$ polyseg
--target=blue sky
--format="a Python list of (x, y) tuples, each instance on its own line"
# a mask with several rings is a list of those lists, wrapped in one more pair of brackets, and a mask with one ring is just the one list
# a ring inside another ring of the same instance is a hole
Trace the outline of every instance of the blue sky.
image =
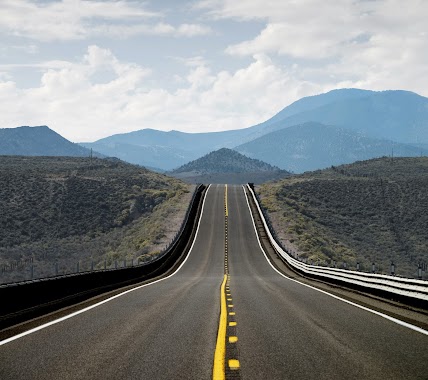
[(147, 128), (196, 132), (244, 128), (266, 120), (292, 102), (304, 96), (322, 93), (335, 88), (354, 87), (375, 90), (406, 89), (428, 97), (428, 30), (425, 25), (428, 15), (428, 1), (422, 0), (324, 0), (204, 0), (198, 1), (74, 0), (52, 1), (30, 0), (0, 0), (0, 129), (26, 125), (47, 125), (73, 142), (92, 141), (109, 135)]

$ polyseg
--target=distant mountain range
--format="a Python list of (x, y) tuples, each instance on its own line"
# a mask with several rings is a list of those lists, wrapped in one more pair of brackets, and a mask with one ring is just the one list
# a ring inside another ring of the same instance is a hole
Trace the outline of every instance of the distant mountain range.
[(46, 126), (33, 127), (25, 126), (15, 128), (10, 128), (0, 129), (0, 155), (40, 156), (61, 156), (84, 157), (88, 157), (91, 153), (90, 149), (83, 147), (78, 144), (73, 143), (66, 139)]
[[(366, 159), (391, 154), (393, 149), (396, 156), (426, 154), (428, 146), (428, 98), (406, 91), (386, 91), (378, 92), (355, 89), (338, 89), (324, 94), (303, 98), (293, 103), (265, 122), (245, 129), (211, 133), (186, 133), (174, 131), (165, 132), (148, 129), (117, 135), (82, 145), (108, 155), (112, 154), (130, 162), (170, 170), (222, 147), (233, 148), (253, 158), (259, 159), (278, 166), (282, 169), (298, 172), (311, 169), (317, 169), (361, 159)], [(330, 145), (332, 149), (329, 153), (325, 150), (327, 140), (335, 143)], [(268, 136), (271, 132), (284, 131), (277, 135)], [(281, 145), (276, 138), (280, 138)], [(311, 125), (307, 122), (317, 123)]]
[(289, 173), (259, 160), (249, 158), (233, 150), (226, 148), (221, 148), (198, 159), (190, 162), (166, 174), (179, 178), (191, 183), (239, 183), (237, 184), (250, 182), (261, 183), (269, 180), (278, 179), (290, 175)]
[(248, 128), (221, 132), (197, 133), (187, 133), (175, 131), (166, 132), (148, 129), (110, 136), (91, 143), (73, 144), (46, 127), (33, 128), (25, 127), (0, 130), (0, 154), (41, 155), (61, 155), (84, 156), (89, 154), (90, 147), (96, 152), (161, 171), (169, 171), (221, 148), (234, 149), (248, 156), (296, 173), (392, 154), (396, 156), (413, 156), (426, 155), (428, 151), (428, 98), (406, 91), (386, 91), (378, 92), (355, 89), (338, 89), (324, 94), (303, 98), (291, 104), (265, 122)]
[(360, 132), (333, 126), (327, 126), (319, 123), (310, 122), (293, 126), (269, 133), (235, 148), (239, 152), (250, 157), (256, 157), (279, 167), (286, 167), (290, 170), (297, 173), (324, 168), (334, 165), (339, 165), (372, 158), (392, 155), (406, 157), (413, 157), (423, 155), (428, 155), (428, 150), (410, 145), (386, 140), (366, 137)]

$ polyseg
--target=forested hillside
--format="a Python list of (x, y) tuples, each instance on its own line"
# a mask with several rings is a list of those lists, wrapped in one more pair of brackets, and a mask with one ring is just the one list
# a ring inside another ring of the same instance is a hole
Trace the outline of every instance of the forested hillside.
[(428, 157), (420, 158), (381, 158), (304, 174), (261, 186), (257, 189), (277, 231), (283, 243), (298, 252), (300, 256), (325, 265), (342, 265), (345, 261), (348, 267), (355, 268), (358, 261), (364, 270), (370, 271), (372, 263), (375, 263), (378, 271), (388, 273), (392, 261), (396, 266), (397, 274), (405, 276), (416, 276), (418, 264), (428, 262)]
[(23, 260), (34, 257), (41, 267), (46, 267), (57, 261), (62, 262), (65, 268), (67, 262), (91, 258), (95, 259), (97, 263), (104, 259), (136, 258), (157, 250), (171, 237), (168, 229), (174, 230), (178, 228), (184, 215), (190, 195), (188, 186), (177, 180), (113, 159), (101, 159), (58, 157), (31, 157), (1, 156), (0, 161), (0, 263), (7, 263), (13, 260)]

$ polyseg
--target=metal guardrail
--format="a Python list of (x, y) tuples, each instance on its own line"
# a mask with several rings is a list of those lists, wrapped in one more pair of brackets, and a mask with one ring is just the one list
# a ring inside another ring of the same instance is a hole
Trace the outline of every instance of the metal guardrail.
[(386, 292), (423, 301), (428, 301), (428, 281), (423, 280), (411, 279), (380, 274), (364, 273), (344, 269), (319, 267), (301, 262), (290, 255), (277, 241), (274, 237), (274, 232), (272, 226), (267, 223), (255, 193), (248, 184), (247, 187), (251, 194), (256, 206), (271, 244), (279, 256), (293, 268), (302, 274), (336, 282), (346, 283), (357, 287)]

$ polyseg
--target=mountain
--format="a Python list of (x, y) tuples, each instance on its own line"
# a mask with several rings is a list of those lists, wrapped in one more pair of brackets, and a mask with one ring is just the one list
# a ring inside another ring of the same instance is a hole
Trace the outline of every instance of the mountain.
[(0, 155), (42, 156), (63, 156), (86, 157), (90, 156), (91, 152), (87, 149), (66, 139), (46, 126), (29, 127), (28, 125), (16, 128), (10, 128), (0, 129)]
[(299, 173), (312, 170), (378, 157), (391, 155), (398, 156), (413, 156), (428, 155), (428, 150), (410, 145), (397, 143), (389, 140), (370, 138), (359, 132), (333, 126), (327, 126), (319, 123), (309, 122), (272, 132), (235, 148), (239, 152), (253, 158), (259, 159), (283, 169)]
[(174, 148), (167, 146), (149, 145), (141, 146), (128, 143), (114, 142), (103, 143), (99, 142), (93, 143), (85, 143), (79, 144), (88, 149), (92, 148), (95, 151), (100, 152), (104, 155), (111, 157), (117, 157), (127, 162), (143, 166), (154, 170), (160, 172), (173, 168), (186, 163), (192, 158), (184, 151), (178, 148)]
[[(428, 143), (428, 99), (412, 92), (396, 91), (367, 92), (366, 96), (356, 97), (345, 97), (315, 108), (307, 109), (302, 112), (291, 115), (279, 120), (277, 115), (272, 119), (268, 120), (265, 124), (253, 127), (253, 137), (258, 133), (263, 135), (273, 131), (300, 124), (310, 121), (349, 129), (363, 133), (369, 137), (391, 140), (402, 143)], [(313, 104), (313, 100), (305, 98), (306, 102)], [(331, 93), (317, 95), (322, 98)], [(341, 94), (346, 94), (348, 90), (342, 90)], [(279, 114), (287, 114), (284, 110)]]
[(399, 276), (416, 277), (418, 264), (428, 262), (428, 240), (427, 236), (428, 216), (428, 191), (428, 157), (400, 158), (391, 158), (383, 157), (301, 174), (272, 183), (267, 183), (256, 188), (268, 213), (279, 239), (301, 257), (323, 265), (332, 266), (335, 260), (337, 267), (343, 267), (343, 262), (347, 263), (348, 268), (355, 270), (358, 261), (361, 270), (370, 271), (374, 262), (378, 272), (389, 273), (391, 261), (395, 262), (396, 272)]
[(168, 174), (192, 183), (202, 182), (217, 183), (245, 183), (249, 182), (260, 183), (269, 180), (277, 179), (289, 175), (289, 173), (259, 160), (249, 158), (231, 149), (223, 148), (210, 153), (196, 160), (192, 161), (169, 173)]
[[(390, 140), (399, 143), (405, 143), (423, 148), (428, 144), (428, 98), (406, 91), (383, 91), (379, 92), (355, 89), (339, 89), (322, 94), (303, 98), (286, 107), (267, 121), (248, 128), (221, 132), (201, 133), (187, 133), (175, 131), (165, 132), (147, 129), (124, 134), (115, 135), (99, 140), (94, 143), (84, 143), (83, 146), (94, 149), (106, 155), (113, 155), (125, 160), (145, 166), (157, 167), (163, 170), (171, 170), (187, 162), (224, 147), (232, 149), (255, 140), (269, 133), (309, 122), (315, 122), (344, 129), (372, 139)], [(341, 150), (345, 150), (350, 146), (343, 146)], [(281, 162), (287, 160), (286, 155)]]

